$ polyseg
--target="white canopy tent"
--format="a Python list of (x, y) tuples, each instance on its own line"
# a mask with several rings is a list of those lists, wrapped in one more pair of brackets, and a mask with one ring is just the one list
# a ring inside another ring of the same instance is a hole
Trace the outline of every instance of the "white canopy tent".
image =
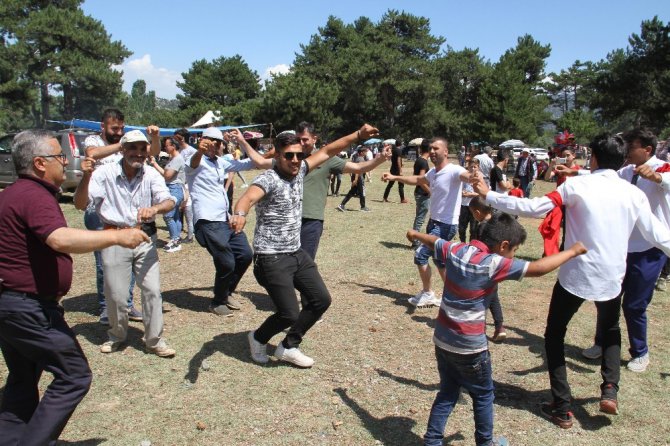
[(210, 125), (221, 121), (222, 119), (220, 111), (213, 111), (209, 110), (197, 121), (190, 127), (200, 127)]

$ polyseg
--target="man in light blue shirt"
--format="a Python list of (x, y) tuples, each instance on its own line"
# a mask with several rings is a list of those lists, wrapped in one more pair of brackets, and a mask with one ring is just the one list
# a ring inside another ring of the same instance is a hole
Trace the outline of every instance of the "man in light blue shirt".
[[(230, 228), (228, 215), (230, 206), (224, 186), (226, 173), (248, 170), (258, 167), (266, 168), (270, 166), (255, 166), (251, 159), (239, 160), (227, 160), (222, 157), (223, 134), (218, 128), (206, 128), (198, 145), (198, 151), (192, 155), (186, 169), (187, 181), (192, 202), (195, 225), (195, 237), (199, 244), (207, 249), (213, 259), (215, 268), (214, 297), (208, 310), (220, 316), (232, 316), (231, 310), (240, 310), (240, 303), (230, 297), (252, 260), (252, 252), (245, 234), (241, 232), (237, 234)], [(250, 148), (242, 136), (236, 131), (237, 140), (246, 151)]]

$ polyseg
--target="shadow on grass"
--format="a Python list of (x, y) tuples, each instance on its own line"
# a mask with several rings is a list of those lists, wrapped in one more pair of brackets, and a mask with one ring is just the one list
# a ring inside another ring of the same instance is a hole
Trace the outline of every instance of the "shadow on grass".
[[(101, 345), (108, 340), (107, 331), (108, 327), (101, 324), (97, 322), (86, 322), (80, 323), (72, 327), (72, 328), (77, 335), (85, 337), (92, 345)], [(128, 330), (127, 341), (121, 349), (132, 348), (143, 352), (145, 351), (144, 344), (142, 340), (144, 333), (143, 329), (139, 329), (132, 325), (129, 325)], [(142, 323), (138, 324), (143, 327)]]
[[(542, 357), (542, 364), (527, 370), (521, 370), (510, 372), (518, 376), (524, 376), (535, 373), (545, 373), (547, 369), (544, 345), (544, 338), (521, 328), (505, 325), (506, 331), (512, 331), (520, 336), (520, 338), (508, 337), (504, 343), (512, 346), (527, 347), (529, 352)], [(565, 358), (572, 361), (566, 361), (566, 367), (577, 373), (582, 373), (595, 374), (597, 370), (581, 365), (584, 364), (592, 364), (594, 363), (581, 356), (581, 348), (570, 344), (565, 343)]]
[(379, 241), (379, 243), (383, 246), (388, 249), (400, 249), (406, 251), (413, 250), (414, 248), (408, 244), (403, 244), (395, 242), (383, 241)]
[(661, 372), (660, 374), (659, 374), (662, 379), (666, 379), (670, 377), (670, 373)]
[[(247, 337), (249, 333), (246, 331), (235, 333), (224, 333), (213, 337), (212, 340), (205, 342), (197, 353), (190, 359), (188, 369), (184, 379), (192, 383), (196, 383), (202, 368), (203, 362), (217, 352), (236, 359), (242, 362), (256, 365), (260, 367), (276, 367), (282, 365), (277, 361), (271, 361), (266, 364), (258, 364), (253, 361), (250, 356), (249, 346)], [(268, 351), (274, 351), (273, 347), (268, 344)]]
[(103, 443), (107, 441), (107, 439), (101, 438), (92, 438), (87, 440), (75, 441), (58, 440), (56, 443), (57, 446), (96, 446)]
[(377, 418), (372, 415), (347, 394), (347, 390), (342, 388), (337, 388), (333, 391), (338, 394), (344, 403), (356, 414), (363, 424), (365, 428), (375, 439), (383, 444), (392, 445), (408, 445), (421, 444), (423, 439), (411, 431), (416, 423), (416, 421), (408, 417), (394, 416), (389, 416), (382, 418)]
[(379, 295), (393, 299), (396, 305), (400, 305), (406, 307), (409, 313), (413, 311), (416, 308), (407, 302), (408, 298), (413, 296), (408, 294), (385, 288), (383, 288), (371, 285), (354, 282), (342, 282), (345, 284), (350, 284), (355, 285), (363, 289), (362, 292), (366, 294), (374, 295), (379, 296)]
[(79, 296), (69, 297), (63, 300), (62, 304), (66, 312), (80, 312), (89, 314), (95, 316), (99, 316), (100, 310), (97, 298), (97, 294), (93, 293), (88, 293)]
[[(532, 391), (510, 384), (497, 381), (494, 381), (495, 389), (495, 404), (500, 406), (528, 412), (544, 420), (540, 412), (540, 407), (541, 403), (551, 399), (547, 391)], [(584, 430), (597, 430), (612, 424), (610, 418), (600, 414), (592, 416), (582, 406), (599, 401), (599, 397), (586, 398), (574, 399), (572, 406), (575, 418), (577, 419)], [(428, 384), (409, 378), (398, 376), (381, 369), (375, 369), (380, 376), (390, 379), (401, 384), (415, 387), (421, 390), (432, 391), (439, 391), (439, 383), (435, 384)]]

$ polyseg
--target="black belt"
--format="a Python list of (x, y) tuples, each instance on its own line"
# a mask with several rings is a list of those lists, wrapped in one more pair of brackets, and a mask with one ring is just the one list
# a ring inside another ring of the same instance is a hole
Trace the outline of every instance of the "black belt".
[[(148, 236), (150, 237), (155, 234), (157, 233), (157, 229), (155, 221), (150, 223), (143, 223), (140, 225), (140, 229)], [(105, 224), (103, 228), (103, 229), (107, 230), (112, 229), (126, 229), (123, 227), (121, 227), (113, 225), (109, 225)]]
[(24, 298), (29, 298), (35, 300), (41, 301), (58, 302), (59, 298), (56, 295), (44, 296), (33, 293), (29, 293), (11, 290), (9, 289), (3, 289), (1, 293), (2, 296), (7, 295), (15, 297)]
[(259, 258), (269, 257), (278, 256), (291, 256), (296, 254), (301, 250), (298, 250), (293, 252), (273, 253), (265, 253), (267, 254), (262, 253), (254, 254), (254, 257)]

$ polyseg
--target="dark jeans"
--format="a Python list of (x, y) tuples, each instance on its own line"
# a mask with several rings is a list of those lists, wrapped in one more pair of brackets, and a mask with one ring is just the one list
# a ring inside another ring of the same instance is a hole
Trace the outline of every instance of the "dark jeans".
[[(559, 412), (564, 413), (570, 410), (571, 400), (571, 393), (567, 378), (564, 342), (568, 324), (581, 305), (585, 300), (570, 293), (561, 286), (557, 280), (553, 290), (550, 304), (545, 333), (545, 345), (551, 390), (555, 407)], [(596, 301), (598, 325), (598, 329), (603, 343), (603, 353), (601, 363), (601, 373), (603, 384), (610, 383), (618, 390), (620, 371), (621, 334), (619, 324), (621, 296), (607, 301)]]
[[(622, 305), (627, 328), (630, 348), (629, 353), (633, 359), (648, 353), (647, 336), (647, 319), (646, 310), (652, 299), (656, 281), (667, 258), (663, 252), (656, 248), (652, 248), (646, 251), (635, 253), (628, 253), (626, 272), (622, 286), (623, 290)], [(598, 327), (596, 327), (596, 333), (595, 344), (602, 346), (602, 337), (599, 333)]]
[[(0, 445), (54, 445), (77, 406), (89, 390), (92, 378), (92, 374), (84, 354), (73, 332), (64, 320), (62, 307), (54, 301), (39, 300), (27, 297), (21, 293), (5, 292), (0, 296), (0, 346), (9, 373), (7, 379), (0, 408)], [(53, 374), (54, 378), (40, 400), (38, 386), (43, 370)]]
[[(255, 332), (255, 339), (264, 345), (275, 335), (289, 327), (288, 333), (282, 343), (285, 348), (291, 348), (298, 347), (307, 331), (316, 323), (331, 304), (331, 297), (323, 281), (313, 260), (302, 249), (292, 254), (260, 255), (254, 255), (254, 274), (259, 284), (265, 288), (276, 307), (278, 311), (267, 318)], [(305, 303), (300, 311), (296, 295), (295, 288), (301, 293)]]
[(314, 260), (315, 260), (318, 249), (321, 236), (323, 232), (323, 220), (303, 218), (302, 221), (300, 239), (302, 249)]
[(341, 206), (344, 207), (349, 200), (355, 195), (358, 195), (360, 202), (361, 209), (366, 208), (365, 193), (365, 184), (363, 178), (361, 174), (356, 184), (352, 184), (350, 191), (346, 195), (341, 203)]
[(490, 302), (489, 307), (492, 316), (494, 321), (494, 325), (496, 329), (503, 327), (503, 313), (498, 293), (496, 292)]
[(476, 221), (469, 209), (469, 206), (466, 205), (461, 207), (458, 226), (459, 240), (463, 243), (467, 242), (466, 237), (466, 233), (469, 227), (470, 236), (469, 241), (476, 239)]
[(438, 369), (440, 376), (440, 388), (432, 406), (424, 439), (424, 446), (442, 446), (447, 419), (458, 401), (461, 387), (467, 390), (472, 399), (475, 425), (475, 439), (477, 445), (491, 445), (493, 438), (493, 412), (494, 388), (490, 354), (488, 350), (479, 353), (464, 355), (449, 352), (435, 347)]
[[(383, 196), (384, 200), (387, 200), (389, 195), (392, 188), (395, 183), (395, 181), (389, 181), (387, 185)], [(404, 184), (400, 182), (398, 182), (398, 192), (401, 200), (402, 202), (405, 198), (404, 193)]]
[(253, 254), (244, 232), (237, 234), (229, 227), (228, 222), (209, 221), (200, 219), (195, 225), (195, 237), (199, 244), (207, 249), (213, 259), (216, 272), (214, 284), (214, 296), (211, 306), (218, 306), (226, 303), (229, 295), (234, 291), (251, 262)]

